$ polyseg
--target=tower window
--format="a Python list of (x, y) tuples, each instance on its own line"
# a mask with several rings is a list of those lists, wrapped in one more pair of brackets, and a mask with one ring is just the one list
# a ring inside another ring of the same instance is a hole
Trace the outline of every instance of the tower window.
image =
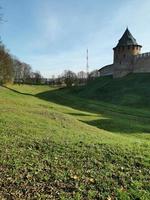
[(130, 46), (128, 46), (128, 49), (130, 49)]
[(123, 57), (125, 58), (126, 56), (124, 53)]

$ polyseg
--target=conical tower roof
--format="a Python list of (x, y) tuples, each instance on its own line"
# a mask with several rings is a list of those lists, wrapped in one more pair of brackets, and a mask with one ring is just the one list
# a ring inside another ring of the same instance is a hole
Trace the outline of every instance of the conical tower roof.
[(128, 28), (127, 28), (124, 33), (120, 40), (119, 41), (116, 47), (124, 46), (128, 46), (133, 45), (131, 46), (137, 45), (135, 46), (140, 46), (142, 45), (138, 45), (138, 44), (135, 38), (133, 37)]

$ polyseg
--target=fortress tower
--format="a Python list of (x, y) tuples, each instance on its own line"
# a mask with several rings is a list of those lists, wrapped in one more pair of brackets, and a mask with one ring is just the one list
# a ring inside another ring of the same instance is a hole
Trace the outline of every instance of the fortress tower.
[(133, 56), (137, 55), (141, 53), (141, 50), (142, 46), (138, 44), (136, 40), (132, 35), (128, 29), (128, 27), (119, 41), (116, 47), (113, 48), (114, 52), (114, 64), (123, 64), (129, 62), (130, 58)]
[(137, 43), (136, 39), (135, 39), (127, 28), (118, 43), (116, 47), (113, 48), (114, 52), (114, 55), (113, 64), (107, 65), (103, 67), (99, 70), (100, 74), (100, 76), (108, 76), (112, 75), (114, 79), (115, 78), (119, 78), (125, 76), (130, 73), (150, 73), (150, 52), (144, 53), (141, 54), (141, 50), (142, 46)]

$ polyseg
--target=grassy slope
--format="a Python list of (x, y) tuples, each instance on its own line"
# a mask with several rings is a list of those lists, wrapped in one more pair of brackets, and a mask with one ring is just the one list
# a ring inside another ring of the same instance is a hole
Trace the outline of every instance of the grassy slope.
[[(149, 110), (142, 107), (142, 109), (124, 107), (113, 104), (94, 100), (83, 99), (74, 95), (75, 94), (81, 95), (78, 89), (71, 91), (72, 95), (65, 90), (56, 90), (43, 86), (11, 86), (10, 89), (6, 88), (0, 88), (0, 126), (0, 197), (6, 199), (99, 199), (150, 199), (150, 186), (149, 181), (150, 173), (149, 169), (150, 165), (150, 117)], [(100, 88), (97, 81), (93, 86), (93, 91), (83, 88), (82, 96), (91, 98), (94, 91)], [(98, 80), (103, 84), (113, 80), (106, 78), (108, 80)], [(99, 95), (94, 98), (101, 98)]]
[(92, 98), (98, 100), (104, 101), (108, 103), (112, 103), (114, 104), (128, 106), (132, 106), (136, 108), (144, 108), (149, 107), (150, 109), (150, 74), (132, 74), (122, 78), (114, 79), (111, 77), (103, 77), (98, 78), (90, 83), (85, 87), (81, 87), (80, 90), (78, 88), (76, 92), (79, 96), (88, 98)]

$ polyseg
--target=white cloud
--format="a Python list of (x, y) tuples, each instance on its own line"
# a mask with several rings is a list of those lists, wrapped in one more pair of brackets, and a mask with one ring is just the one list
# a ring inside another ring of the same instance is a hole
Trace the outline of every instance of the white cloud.
[(61, 32), (61, 27), (57, 19), (51, 16), (51, 18), (45, 19), (43, 19), (43, 21), (39, 23), (39, 28), (38, 34), (36, 34), (35, 33), (36, 37), (32, 39), (32, 43), (28, 43), (27, 49), (28, 47), (32, 53), (33, 52), (39, 50), (41, 51), (47, 48), (53, 44), (59, 37), (59, 36), (62, 31)]

